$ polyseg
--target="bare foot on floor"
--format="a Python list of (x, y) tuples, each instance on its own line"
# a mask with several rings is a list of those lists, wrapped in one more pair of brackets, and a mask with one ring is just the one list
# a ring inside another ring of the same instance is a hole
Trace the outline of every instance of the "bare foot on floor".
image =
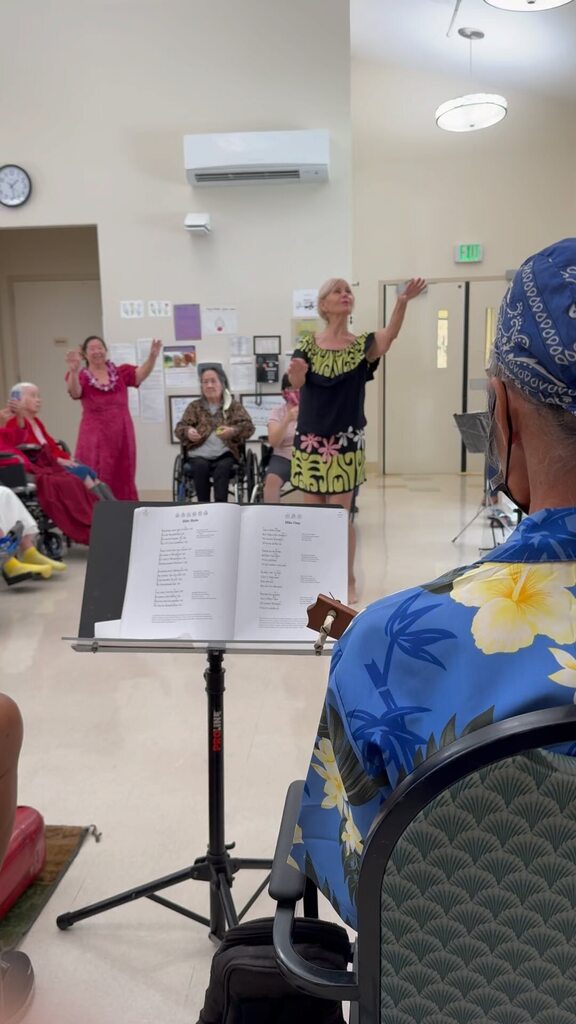
[(349, 580), (348, 589), (348, 605), (355, 605), (358, 601), (358, 596), (357, 587), (355, 579)]

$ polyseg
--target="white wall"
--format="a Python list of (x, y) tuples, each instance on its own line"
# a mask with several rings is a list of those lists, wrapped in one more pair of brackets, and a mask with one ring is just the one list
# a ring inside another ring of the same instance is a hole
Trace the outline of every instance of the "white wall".
[[(355, 330), (368, 329), (378, 323), (378, 281), (420, 275), (431, 277), (459, 277), (462, 271), (452, 261), (453, 244), (462, 241), (481, 241), (485, 247), (484, 263), (468, 268), (471, 276), (501, 275), (547, 243), (575, 233), (576, 195), (574, 188), (574, 156), (576, 140), (576, 107), (534, 95), (508, 93), (509, 113), (503, 122), (488, 130), (462, 135), (443, 132), (435, 127), (433, 113), (440, 102), (463, 91), (461, 82), (444, 75), (354, 61), (352, 72), (352, 104), (354, 160), (353, 275), (358, 281)], [(378, 389), (368, 388), (367, 458), (380, 463), (379, 440), (382, 411)]]
[[(332, 274), (349, 274), (351, 188), (348, 3), (344, 0), (241, 0), (45, 0), (26, 0), (4, 8), (0, 55), (3, 79), (10, 84), (11, 102), (2, 108), (2, 160), (21, 164), (32, 174), (33, 198), (21, 210), (0, 210), (0, 227), (94, 224), (98, 229), (105, 338), (114, 343), (161, 333), (165, 341), (173, 340), (169, 320), (121, 320), (118, 303), (123, 297), (238, 306), (240, 334), (280, 334), (288, 346), (293, 288), (315, 286)], [(195, 132), (328, 127), (332, 144), (332, 172), (330, 186), (287, 186), (192, 190), (184, 178), (182, 135)], [(168, 444), (168, 425), (138, 424), (139, 486), (147, 491), (168, 487), (175, 449)], [(191, 237), (181, 226), (185, 213), (205, 209), (212, 214), (213, 236)], [(210, 357), (210, 342), (198, 342), (198, 355)]]

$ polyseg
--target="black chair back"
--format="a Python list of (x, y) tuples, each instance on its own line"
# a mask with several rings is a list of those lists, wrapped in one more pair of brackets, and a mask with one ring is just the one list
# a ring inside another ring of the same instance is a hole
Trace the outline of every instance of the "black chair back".
[(406, 1024), (406, 1013), (415, 1024), (443, 1019), (461, 1022), (568, 1022), (567, 1009), (576, 1005), (576, 759), (541, 749), (576, 742), (576, 708), (571, 706), (527, 714), (483, 728), (430, 757), (397, 787), (375, 822), (365, 843), (358, 883), (358, 933), (357, 972), (359, 991), (358, 1021)]

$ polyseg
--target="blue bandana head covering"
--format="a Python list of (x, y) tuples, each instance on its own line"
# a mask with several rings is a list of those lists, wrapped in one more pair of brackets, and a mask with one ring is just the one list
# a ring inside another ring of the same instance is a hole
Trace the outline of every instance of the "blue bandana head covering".
[(567, 238), (528, 258), (516, 273), (509, 290), (501, 305), (492, 356), (519, 389), (529, 396), (541, 402), (560, 406), (576, 415), (576, 238)]

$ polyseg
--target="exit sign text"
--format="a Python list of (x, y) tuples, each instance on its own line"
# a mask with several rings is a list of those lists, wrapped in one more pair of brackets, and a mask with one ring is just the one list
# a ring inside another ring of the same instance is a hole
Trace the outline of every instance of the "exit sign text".
[(457, 263), (475, 263), (483, 261), (483, 246), (479, 243), (460, 243), (454, 247), (454, 261)]

